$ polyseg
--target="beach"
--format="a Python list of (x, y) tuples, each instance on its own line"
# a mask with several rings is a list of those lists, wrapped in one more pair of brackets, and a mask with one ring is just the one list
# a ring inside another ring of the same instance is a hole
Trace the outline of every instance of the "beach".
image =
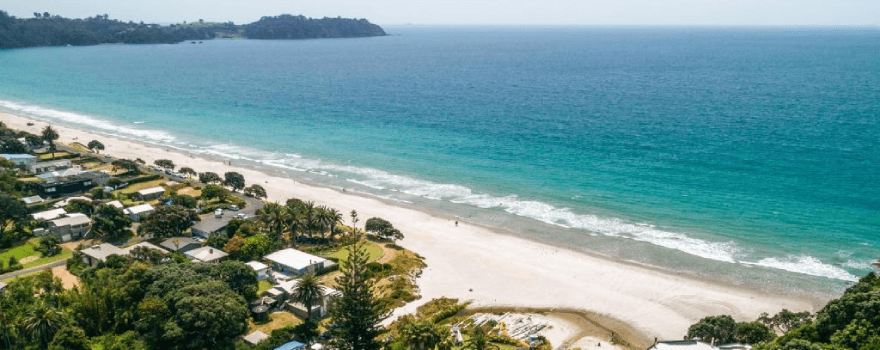
[[(524, 307), (588, 311), (614, 319), (632, 327), (640, 336), (632, 338), (640, 347), (646, 339), (681, 339), (691, 324), (708, 315), (729, 314), (739, 321), (752, 321), (764, 312), (773, 314), (784, 308), (794, 311), (817, 311), (825, 302), (810, 296), (776, 294), (701, 280), (623, 261), (590, 255), (511, 236), (483, 227), (455, 222), (454, 218), (440, 217), (382, 200), (304, 184), (291, 179), (246, 168), (234, 160), (230, 165), (219, 159), (206, 159), (184, 153), (60, 126), (53, 125), (60, 135), (59, 141), (87, 143), (96, 139), (105, 145), (104, 155), (128, 159), (140, 158), (150, 164), (157, 159), (170, 159), (179, 167), (187, 166), (198, 172), (211, 171), (220, 174), (229, 171), (241, 172), (248, 184), (259, 184), (267, 190), (268, 201), (282, 203), (289, 198), (296, 198), (335, 208), (346, 214), (356, 209), (362, 224), (367, 218), (380, 217), (392, 222), (406, 236), (399, 244), (423, 256), (428, 266), (418, 280), (422, 298), (396, 311), (395, 315), (412, 312), (422, 303), (438, 297), (458, 298), (479, 307)], [(48, 123), (1, 113), (0, 118), (8, 127), (38, 134)]]

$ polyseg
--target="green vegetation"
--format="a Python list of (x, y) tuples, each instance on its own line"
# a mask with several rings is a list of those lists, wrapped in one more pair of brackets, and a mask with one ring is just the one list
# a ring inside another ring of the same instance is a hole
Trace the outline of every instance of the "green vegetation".
[[(367, 253), (368, 257), (368, 262), (373, 262), (379, 259), (383, 254), (383, 249), (377, 244), (373, 242), (365, 241), (363, 246)], [(325, 256), (327, 258), (331, 258), (336, 259), (338, 263), (342, 263), (347, 260), (350, 253), (351, 246), (346, 246), (341, 248), (336, 251)]]
[(4, 264), (8, 262), (11, 257), (20, 262), (23, 259), (30, 257), (39, 257), (28, 262), (22, 263), (23, 269), (34, 267), (53, 262), (70, 258), (72, 254), (71, 250), (63, 249), (57, 254), (44, 257), (42, 253), (39, 252), (40, 242), (40, 238), (32, 238), (22, 244), (7, 250), (0, 253), (0, 264)]

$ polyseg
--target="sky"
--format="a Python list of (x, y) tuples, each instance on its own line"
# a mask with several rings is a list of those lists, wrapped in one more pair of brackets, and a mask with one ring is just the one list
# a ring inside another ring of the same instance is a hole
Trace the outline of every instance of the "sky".
[(880, 0), (543, 0), (263, 0), (160, 0), (138, 1), (102, 0), (3, 0), (0, 8), (17, 17), (33, 17), (34, 12), (48, 12), (66, 17), (83, 18), (106, 13), (112, 18), (129, 21), (165, 24), (199, 20), (246, 24), (268, 15), (291, 14), (317, 18), (326, 17), (365, 18), (380, 25), (592, 25), (649, 26), (653, 25), (696, 26), (778, 25), (787, 26), (880, 26)]

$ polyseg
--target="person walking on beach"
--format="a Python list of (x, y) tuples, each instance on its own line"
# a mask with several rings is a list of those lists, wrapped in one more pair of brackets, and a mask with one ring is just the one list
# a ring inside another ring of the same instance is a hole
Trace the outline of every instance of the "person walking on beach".
[(456, 219), (455, 224), (455, 226), (458, 227), (458, 222)]

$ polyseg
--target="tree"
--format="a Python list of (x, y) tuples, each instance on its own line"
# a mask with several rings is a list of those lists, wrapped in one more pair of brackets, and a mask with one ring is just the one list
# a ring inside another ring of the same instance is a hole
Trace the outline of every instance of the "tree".
[(234, 192), (243, 189), (245, 186), (245, 181), (244, 177), (240, 173), (234, 172), (227, 172), (223, 175), (225, 179), (223, 184), (232, 188)]
[(761, 314), (757, 321), (758, 321), (775, 330), (781, 333), (785, 333), (791, 330), (799, 327), (812, 321), (813, 316), (809, 311), (805, 311), (796, 313), (783, 308), (783, 310), (771, 317), (766, 313)]
[(308, 319), (312, 319), (312, 309), (313, 305), (322, 301), (324, 294), (324, 287), (318, 283), (317, 277), (311, 273), (306, 273), (300, 277), (299, 284), (293, 289), (292, 299), (306, 306)]
[(92, 216), (95, 209), (94, 206), (90, 200), (74, 199), (69, 201), (67, 206), (63, 208), (69, 213), (80, 213)]
[(39, 147), (43, 145), (45, 141), (39, 136), (32, 134), (28, 133), (24, 135), (28, 147), (35, 148)]
[(61, 328), (57, 331), (52, 341), (49, 345), (49, 350), (91, 350), (91, 345), (83, 330), (78, 327), (68, 325)]
[(206, 245), (222, 250), (223, 250), (225, 246), (228, 242), (229, 238), (226, 234), (222, 233), (213, 233), (207, 238)]
[(192, 226), (196, 222), (201, 220), (194, 210), (186, 208), (176, 205), (157, 207), (155, 211), (144, 220), (138, 230), (139, 233), (148, 233), (157, 238), (163, 238), (183, 235), (181, 234)]
[(242, 248), (247, 240), (240, 234), (236, 234), (228, 240), (222, 250), (229, 254), (230, 258), (234, 259), (238, 259), (242, 254)]
[(58, 234), (54, 233), (49, 233), (40, 237), (40, 249), (45, 256), (53, 256), (57, 254), (61, 251), (60, 242), (61, 244), (61, 238)]
[(336, 278), (337, 288), (342, 294), (331, 309), (332, 322), (337, 325), (330, 330), (333, 337), (331, 341), (338, 350), (378, 350), (382, 344), (375, 339), (382, 331), (382, 327), (378, 324), (389, 315), (374, 294), (368, 265), (368, 254), (362, 242), (357, 242), (351, 247), (349, 258), (339, 266), (343, 275)]
[(179, 170), (180, 173), (186, 175), (187, 177), (191, 177), (197, 175), (197, 174), (192, 168), (188, 167), (181, 167)]
[(254, 185), (249, 186), (244, 189), (244, 194), (247, 196), (264, 199), (268, 196), (267, 195), (266, 190), (261, 186), (257, 184), (252, 184)]
[(257, 211), (260, 221), (269, 231), (271, 235), (270, 239), (274, 241), (279, 241), (287, 225), (288, 213), (287, 208), (276, 203), (270, 203)]
[(114, 190), (120, 188), (118, 187), (125, 183), (123, 180), (117, 177), (111, 177), (111, 178), (107, 180), (107, 186), (111, 186)]
[(138, 246), (130, 250), (129, 257), (134, 260), (154, 265), (160, 263), (164, 259), (166, 255), (161, 251), (147, 247), (143, 246)]
[(126, 170), (126, 173), (137, 173), (139, 167), (137, 162), (125, 159), (118, 159), (111, 162), (112, 167), (114, 172), (121, 170)]
[(373, 233), (386, 239), (391, 239), (394, 241), (404, 238), (404, 235), (389, 222), (381, 218), (375, 217), (367, 220), (365, 224), (365, 230)]
[(766, 325), (758, 321), (752, 322), (740, 322), (736, 324), (734, 337), (736, 342), (746, 344), (756, 344), (762, 342), (768, 342), (773, 340), (776, 336), (774, 332)]
[(434, 349), (444, 338), (445, 332), (437, 328), (435, 324), (429, 321), (417, 321), (412, 316), (408, 316), (401, 320), (400, 334), (404, 345), (411, 350), (419, 350)]
[(52, 158), (54, 158), (55, 142), (60, 136), (51, 126), (47, 126), (41, 131), (41, 136), (44, 141), (48, 142), (50, 146), (50, 150), (52, 150)]
[(213, 198), (218, 198), (219, 201), (222, 202), (229, 196), (229, 191), (222, 187), (214, 185), (206, 185), (202, 190), (201, 195), (200, 193), (200, 198), (204, 200), (209, 200)]
[(264, 234), (257, 234), (246, 238), (244, 244), (242, 245), (240, 255), (244, 258), (250, 260), (254, 260), (270, 253), (276, 245)]
[(131, 218), (125, 214), (123, 210), (110, 205), (104, 204), (99, 207), (92, 219), (92, 232), (94, 232), (98, 235), (104, 237), (113, 237), (125, 231), (133, 222)]
[(24, 221), (28, 219), (28, 210), (26, 205), (21, 201), (4, 193), (0, 193), (0, 237), (5, 235), (6, 228), (15, 223)]
[(27, 317), (23, 321), (22, 327), (25, 334), (32, 339), (39, 342), (41, 348), (47, 348), (49, 342), (51, 342), (59, 328), (67, 323), (63, 313), (46, 303), (41, 301), (35, 305), (30, 309)]
[(733, 342), (736, 328), (736, 324), (733, 318), (728, 315), (721, 315), (719, 316), (709, 316), (702, 319), (697, 323), (689, 327), (686, 338), (691, 340), (695, 338), (713, 344), (723, 344)]
[(479, 326), (474, 326), (471, 333), (471, 337), (463, 345), (462, 349), (479, 350), (498, 349), (498, 346), (490, 342), (490, 339), (483, 328)]
[(217, 174), (213, 172), (207, 172), (203, 173), (199, 173), (199, 181), (206, 184), (218, 184), (224, 181), (223, 180), (218, 174)]
[(100, 142), (96, 140), (91, 140), (87, 145), (88, 149), (93, 150), (91, 151), (96, 151), (96, 153), (100, 154), (100, 151), (105, 149), (105, 146)]
[(172, 170), (175, 168), (175, 164), (171, 160), (165, 159), (159, 159), (154, 161), (155, 165), (167, 170)]

